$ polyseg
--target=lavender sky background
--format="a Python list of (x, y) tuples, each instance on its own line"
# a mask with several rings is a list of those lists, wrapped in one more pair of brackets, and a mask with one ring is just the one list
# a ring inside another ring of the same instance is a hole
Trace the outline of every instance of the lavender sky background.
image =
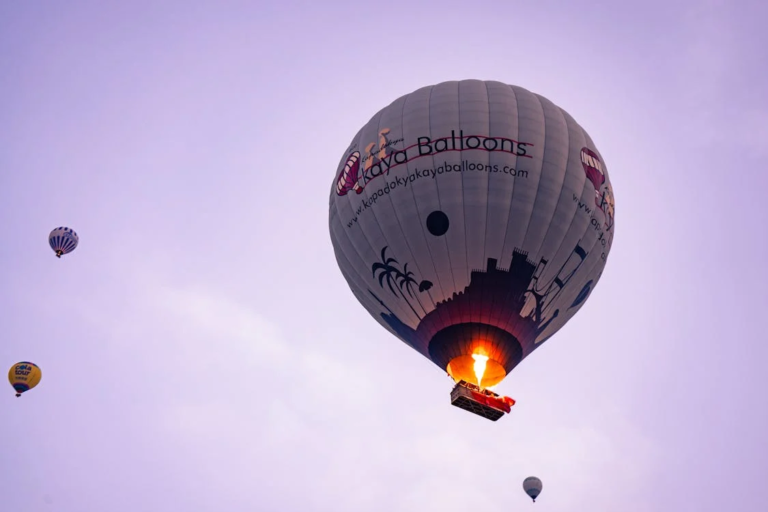
[[(0, 364), (34, 360), (44, 372), (40, 386), (18, 400), (9, 385), (0, 397), (0, 497), (2, 510), (74, 512), (245, 511), (390, 512), (527, 510), (621, 512), (708, 511), (764, 512), (768, 507), (768, 445), (766, 315), (768, 188), (765, 169), (768, 152), (768, 3), (761, 1), (657, 1), (294, 2), (135, 0), (129, 2), (9, 0), (0, 3), (0, 210), (4, 230), (0, 256)], [(336, 266), (328, 232), (328, 192), (342, 153), (357, 130), (381, 107), (423, 85), (463, 78), (498, 79), (544, 95), (569, 112), (592, 136), (606, 161), (616, 196), (617, 233), (604, 275), (586, 305), (565, 328), (517, 368), (498, 390), (519, 400), (511, 414), (495, 424), (449, 406), (450, 380), (437, 367), (382, 329), (357, 303)], [(50, 229), (70, 225), (82, 237), (78, 250), (58, 261), (46, 243)], [(529, 474), (543, 478), (544, 492), (533, 506), (520, 485)]]

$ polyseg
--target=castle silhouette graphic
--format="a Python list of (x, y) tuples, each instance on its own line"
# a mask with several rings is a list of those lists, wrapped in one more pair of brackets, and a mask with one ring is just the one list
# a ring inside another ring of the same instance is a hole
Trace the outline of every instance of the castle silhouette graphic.
[(368, 290), (387, 312), (381, 312), (381, 317), (400, 338), (444, 369), (450, 360), (460, 355), (471, 353), (473, 344), (482, 339), (491, 357), (502, 365), (508, 373), (526, 356), (538, 346), (535, 342), (540, 335), (561, 312), (553, 305), (588, 254), (578, 243), (554, 278), (544, 284), (541, 277), (548, 261), (542, 257), (537, 264), (530, 260), (527, 253), (515, 248), (508, 268), (497, 267), (497, 259), (488, 257), (485, 270), (472, 270), (470, 282), (462, 291), (453, 293), (451, 297), (434, 304), (434, 308), (423, 316), (415, 329), (403, 323), (374, 291)]

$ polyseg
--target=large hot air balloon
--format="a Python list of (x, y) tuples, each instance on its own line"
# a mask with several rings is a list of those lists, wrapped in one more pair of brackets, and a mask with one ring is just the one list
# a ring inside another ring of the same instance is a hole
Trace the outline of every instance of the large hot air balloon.
[(614, 235), (614, 198), (605, 162), (587, 132), (567, 113), (547, 99), (522, 88), (493, 81), (462, 80), (425, 87), (397, 99), (379, 112), (357, 133), (343, 155), (331, 185), (329, 221), (331, 238), (338, 265), (356, 298), (383, 327), (448, 373), (456, 381), (451, 403), (496, 421), (515, 401), (486, 390), (502, 381), (523, 359), (565, 325), (584, 304), (603, 272)]
[(32, 362), (19, 362), (10, 368), (8, 378), (10, 383), (16, 391), (16, 397), (20, 397), (22, 393), (28, 391), (38, 385), (41, 379), (42, 374), (40, 368)]
[(58, 258), (65, 254), (72, 252), (77, 246), (79, 242), (79, 238), (76, 232), (70, 228), (66, 227), (57, 227), (49, 235), (49, 244)]
[(523, 488), (526, 493), (531, 497), (534, 503), (542, 491), (543, 485), (540, 479), (536, 477), (532, 476), (526, 478), (523, 483)]

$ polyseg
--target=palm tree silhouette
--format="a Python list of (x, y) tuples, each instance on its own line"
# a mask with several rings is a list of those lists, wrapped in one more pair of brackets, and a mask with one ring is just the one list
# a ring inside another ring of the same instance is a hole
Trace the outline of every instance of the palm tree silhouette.
[(372, 267), (372, 272), (375, 279), (376, 275), (376, 271), (381, 271), (379, 278), (380, 286), (383, 288), (384, 279), (386, 279), (389, 287), (393, 294), (398, 295), (393, 285), (395, 281), (394, 276), (399, 272), (397, 268), (392, 265), (392, 263), (397, 264), (398, 262), (393, 258), (387, 258), (386, 253), (387, 245), (381, 250), (381, 262), (374, 263)]
[[(396, 284), (397, 279), (402, 279), (403, 274), (395, 265), (399, 263), (396, 259), (387, 257), (386, 252), (388, 245), (381, 250), (381, 262), (377, 262), (372, 265), (372, 272), (375, 279), (377, 271), (380, 272), (379, 277), (380, 286), (383, 288), (385, 278), (389, 288), (394, 295), (399, 296), (393, 284)], [(399, 295), (403, 298), (419, 320), (422, 318), (416, 311), (411, 303), (402, 291), (402, 285), (400, 285), (401, 291)]]
[[(414, 285), (418, 284), (418, 292), (428, 291), (432, 287), (432, 283), (427, 280), (423, 280), (420, 282), (413, 278), (414, 273), (408, 270), (408, 263), (406, 263), (403, 268), (403, 272), (397, 272), (397, 278), (399, 281), (400, 290), (404, 297), (403, 289), (412, 298), (414, 298)], [(415, 297), (419, 304), (425, 315), (427, 314), (425, 307), (421, 302), (417, 294)]]

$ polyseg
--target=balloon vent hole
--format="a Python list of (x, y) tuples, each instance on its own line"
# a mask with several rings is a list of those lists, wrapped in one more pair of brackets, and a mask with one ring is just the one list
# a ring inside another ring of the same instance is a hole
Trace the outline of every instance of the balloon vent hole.
[(456, 384), (451, 393), (451, 404), (454, 406), (483, 417), (492, 421), (496, 421), (502, 417), (505, 413), (509, 413), (511, 405), (514, 405), (514, 401), (506, 397), (502, 397), (486, 389), (484, 390), (477, 386), (462, 380)]

